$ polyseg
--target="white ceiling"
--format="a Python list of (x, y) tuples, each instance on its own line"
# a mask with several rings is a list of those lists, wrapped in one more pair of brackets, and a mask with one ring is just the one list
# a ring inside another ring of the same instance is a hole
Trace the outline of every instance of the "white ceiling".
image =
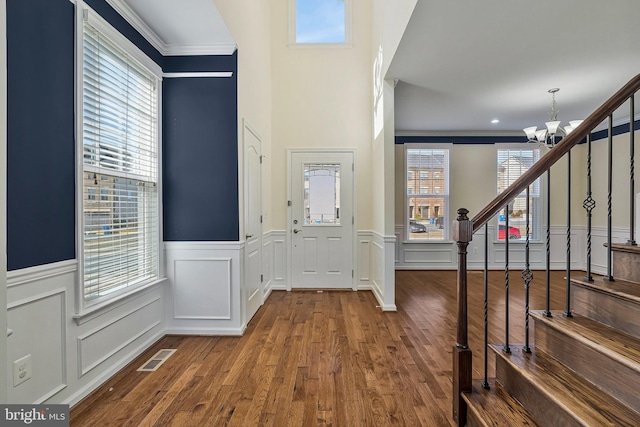
[[(533, 125), (544, 126), (551, 104), (550, 88), (560, 87), (556, 97), (560, 111), (559, 118), (565, 125), (568, 120), (584, 118), (625, 83), (640, 72), (640, 0), (419, 0), (386, 77), (400, 80), (396, 87), (395, 112), (396, 131), (411, 133), (519, 133), (523, 127)], [(155, 34), (157, 47), (164, 55), (233, 53), (235, 42), (212, 0), (107, 0), (118, 9), (127, 8), (140, 20), (139, 24)], [(628, 110), (615, 118), (616, 122), (628, 120)], [(497, 124), (489, 123), (495, 118), (501, 121)]]
[(212, 0), (106, 0), (122, 13), (126, 14), (127, 19), (140, 22), (130, 22), (145, 35), (152, 38), (156, 48), (166, 55), (228, 54), (232, 53), (235, 49), (235, 42)]
[[(439, 133), (456, 132), (483, 133), (517, 132), (529, 125), (543, 126), (549, 119), (551, 96), (547, 91), (555, 86), (561, 89), (556, 95), (560, 119), (565, 126), (569, 120), (584, 118), (640, 71), (640, 0), (482, 0), (419, 0), (386, 78), (400, 79), (396, 87), (395, 112), (396, 130), (414, 133), (428, 132)], [(494, 118), (501, 119), (499, 124), (489, 123)], [(628, 121), (628, 108), (623, 113)], [(621, 115), (613, 120), (625, 120)]]

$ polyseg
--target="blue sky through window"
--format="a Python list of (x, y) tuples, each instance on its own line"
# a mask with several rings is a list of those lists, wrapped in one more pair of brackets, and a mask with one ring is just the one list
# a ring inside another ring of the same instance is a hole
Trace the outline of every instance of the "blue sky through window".
[(296, 0), (296, 43), (345, 43), (345, 0)]

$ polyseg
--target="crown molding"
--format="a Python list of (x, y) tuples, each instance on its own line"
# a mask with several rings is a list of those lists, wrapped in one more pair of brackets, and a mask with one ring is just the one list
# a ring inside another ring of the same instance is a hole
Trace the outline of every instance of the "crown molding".
[(194, 45), (182, 45), (174, 44), (167, 45), (124, 0), (105, 0), (111, 6), (158, 51), (164, 56), (178, 56), (187, 55), (191, 56), (212, 55), (232, 55), (237, 48), (236, 44), (216, 44)]
[(196, 45), (179, 45), (175, 44), (173, 45), (165, 45), (165, 50), (161, 52), (164, 56), (199, 55), (232, 55), (235, 51), (237, 47), (236, 44), (218, 44)]
[(156, 49), (163, 55), (165, 55), (166, 46), (162, 39), (155, 33), (125, 1), (121, 0), (105, 0), (112, 7), (131, 25)]

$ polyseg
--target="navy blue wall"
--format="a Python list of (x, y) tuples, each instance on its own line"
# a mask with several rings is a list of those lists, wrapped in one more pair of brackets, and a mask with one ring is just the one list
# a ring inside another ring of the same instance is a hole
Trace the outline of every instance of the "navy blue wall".
[(224, 69), (235, 72), (231, 78), (170, 78), (163, 81), (163, 179), (164, 241), (237, 241), (239, 236), (238, 186), (237, 85), (235, 55), (233, 69)]
[(13, 270), (75, 258), (75, 169), (74, 112), (74, 5), (68, 0), (7, 0), (7, 96), (8, 100), (7, 127), (7, 243), (8, 269)]
[[(76, 258), (75, 190), (74, 31), (74, 5), (68, 0), (7, 0), (7, 120), (7, 245), (8, 269), (13, 270)], [(164, 221), (169, 240), (237, 240), (239, 226), (237, 168), (237, 103), (236, 56), (164, 57), (103, 0), (85, 0), (91, 7), (168, 72), (217, 71), (234, 71), (234, 77), (222, 79), (173, 79), (166, 82), (164, 100), (169, 117), (163, 119), (165, 124), (173, 123), (173, 127), (166, 127), (171, 133), (165, 137), (165, 177), (168, 181), (164, 208), (171, 216)]]

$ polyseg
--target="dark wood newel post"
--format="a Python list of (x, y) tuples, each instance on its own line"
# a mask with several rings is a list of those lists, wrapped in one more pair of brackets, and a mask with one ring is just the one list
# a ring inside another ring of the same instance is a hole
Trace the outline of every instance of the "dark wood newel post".
[(473, 226), (467, 215), (469, 210), (462, 208), (457, 210), (458, 216), (453, 222), (452, 227), (453, 238), (456, 242), (458, 249), (457, 294), (457, 335), (456, 344), (453, 349), (453, 417), (458, 426), (464, 426), (466, 422), (466, 405), (462, 397), (461, 392), (470, 392), (472, 387), (472, 353), (468, 345), (467, 308), (467, 247), (472, 238)]

